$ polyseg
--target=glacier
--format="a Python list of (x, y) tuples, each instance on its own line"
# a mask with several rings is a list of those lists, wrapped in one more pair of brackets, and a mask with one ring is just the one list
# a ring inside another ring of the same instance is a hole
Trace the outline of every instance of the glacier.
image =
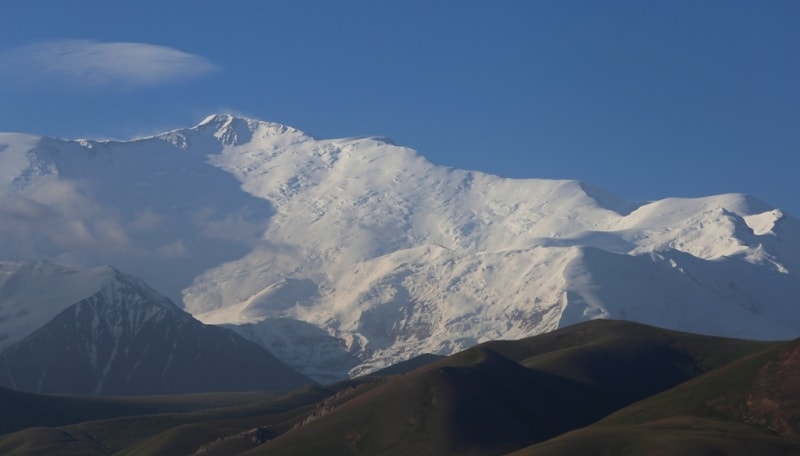
[(780, 339), (800, 336), (799, 294), (800, 224), (792, 216), (749, 195), (731, 194), (631, 203), (596, 186), (574, 180), (514, 179), (435, 165), (413, 150), (379, 137), (320, 139), (280, 124), (222, 114), (210, 116), (194, 127), (129, 141), (63, 140), (15, 134), (0, 134), (0, 259), (46, 260), (85, 269), (108, 263), (141, 277), (204, 323), (228, 326), (263, 345), (288, 365), (322, 382), (365, 373), (423, 353), (449, 354), (486, 340), (521, 338), (592, 318), (616, 318), (698, 333), (757, 339)]

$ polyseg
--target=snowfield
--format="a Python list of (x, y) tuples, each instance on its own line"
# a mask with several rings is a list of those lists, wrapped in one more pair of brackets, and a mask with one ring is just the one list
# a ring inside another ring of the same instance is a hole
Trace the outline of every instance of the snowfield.
[[(448, 354), (486, 340), (522, 338), (590, 318), (620, 318), (686, 331), (746, 338), (775, 339), (800, 337), (800, 223), (780, 210), (747, 195), (730, 194), (696, 198), (671, 198), (645, 203), (628, 202), (600, 188), (573, 180), (513, 179), (434, 165), (412, 150), (379, 138), (317, 139), (284, 125), (216, 114), (192, 128), (127, 142), (68, 141), (12, 134), (0, 134), (0, 258), (47, 261), (83, 268), (107, 264), (142, 277), (203, 322), (230, 326), (263, 345), (294, 368), (323, 382), (368, 372), (425, 352)], [(0, 270), (0, 337), (15, 338), (44, 318), (18, 319), (16, 309), (26, 308), (35, 315), (47, 315), (70, 304), (52, 298), (81, 299), (83, 288), (51, 281), (57, 293), (39, 296), (9, 284), (7, 268)]]

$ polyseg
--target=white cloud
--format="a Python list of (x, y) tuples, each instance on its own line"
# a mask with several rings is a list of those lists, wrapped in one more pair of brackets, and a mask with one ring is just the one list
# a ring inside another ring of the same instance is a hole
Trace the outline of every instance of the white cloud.
[(19, 47), (0, 53), (0, 72), (17, 78), (54, 80), (96, 87), (101, 86), (149, 87), (208, 74), (220, 68), (205, 58), (168, 47), (141, 43), (121, 42), (99, 42), (87, 40), (58, 40), (37, 43)]

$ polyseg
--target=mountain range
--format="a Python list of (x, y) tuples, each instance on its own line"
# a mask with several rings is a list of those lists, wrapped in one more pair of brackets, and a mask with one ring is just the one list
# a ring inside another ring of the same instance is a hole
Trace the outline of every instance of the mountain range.
[[(45, 324), (71, 315), (68, 325), (78, 332), (91, 329), (97, 267), (106, 263), (139, 277), (181, 307), (161, 307), (165, 315), (190, 315), (203, 323), (224, 326), (261, 345), (287, 365), (322, 383), (361, 375), (425, 353), (448, 355), (489, 340), (518, 339), (586, 320), (601, 318), (623, 319), (697, 333), (753, 339), (789, 339), (800, 335), (799, 291), (800, 225), (791, 215), (742, 193), (632, 203), (591, 184), (571, 180), (513, 179), (435, 165), (413, 151), (380, 137), (319, 139), (284, 125), (227, 115), (212, 115), (194, 127), (129, 141), (66, 140), (19, 134), (0, 134), (0, 258), (31, 265), (40, 260), (68, 266), (40, 283), (34, 273), (14, 282), (6, 272), (0, 309), (0, 348), (22, 343), (32, 346), (56, 333)], [(71, 275), (88, 277), (70, 286), (62, 278)], [(134, 324), (129, 319), (109, 332)]]

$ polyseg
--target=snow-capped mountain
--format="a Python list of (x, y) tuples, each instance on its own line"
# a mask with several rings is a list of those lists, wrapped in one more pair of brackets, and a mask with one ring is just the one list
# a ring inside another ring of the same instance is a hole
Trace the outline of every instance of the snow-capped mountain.
[(597, 187), (571, 180), (513, 179), (434, 165), (413, 151), (381, 138), (317, 139), (285, 125), (214, 114), (195, 127), (128, 142), (68, 141), (14, 134), (0, 136), (0, 257), (46, 258), (70, 264), (90, 265), (110, 263), (139, 275), (172, 298), (181, 297), (186, 310), (205, 323), (231, 325), (297, 369), (322, 381), (364, 372), (426, 352), (446, 354), (488, 339), (524, 337), (590, 318), (618, 318), (700, 333), (768, 339), (800, 336), (800, 316), (796, 298), (800, 289), (800, 225), (796, 219), (748, 195), (730, 194), (696, 198), (672, 198), (646, 203), (630, 203)]
[[(259, 390), (288, 391), (311, 381), (279, 361), (261, 347), (230, 330), (202, 324), (152, 289), (141, 280), (108, 267), (86, 273), (42, 263), (31, 265), (18, 265), (18, 271), (36, 272), (40, 288), (54, 283), (71, 285), (101, 276), (105, 278), (93, 294), (67, 307), (31, 334), (0, 351), (0, 385), (17, 389), (42, 393), (96, 394), (158, 394), (218, 391)], [(16, 290), (29, 291), (19, 283)], [(42, 278), (48, 272), (52, 281)], [(35, 307), (38, 302), (32, 301), (28, 306)]]

